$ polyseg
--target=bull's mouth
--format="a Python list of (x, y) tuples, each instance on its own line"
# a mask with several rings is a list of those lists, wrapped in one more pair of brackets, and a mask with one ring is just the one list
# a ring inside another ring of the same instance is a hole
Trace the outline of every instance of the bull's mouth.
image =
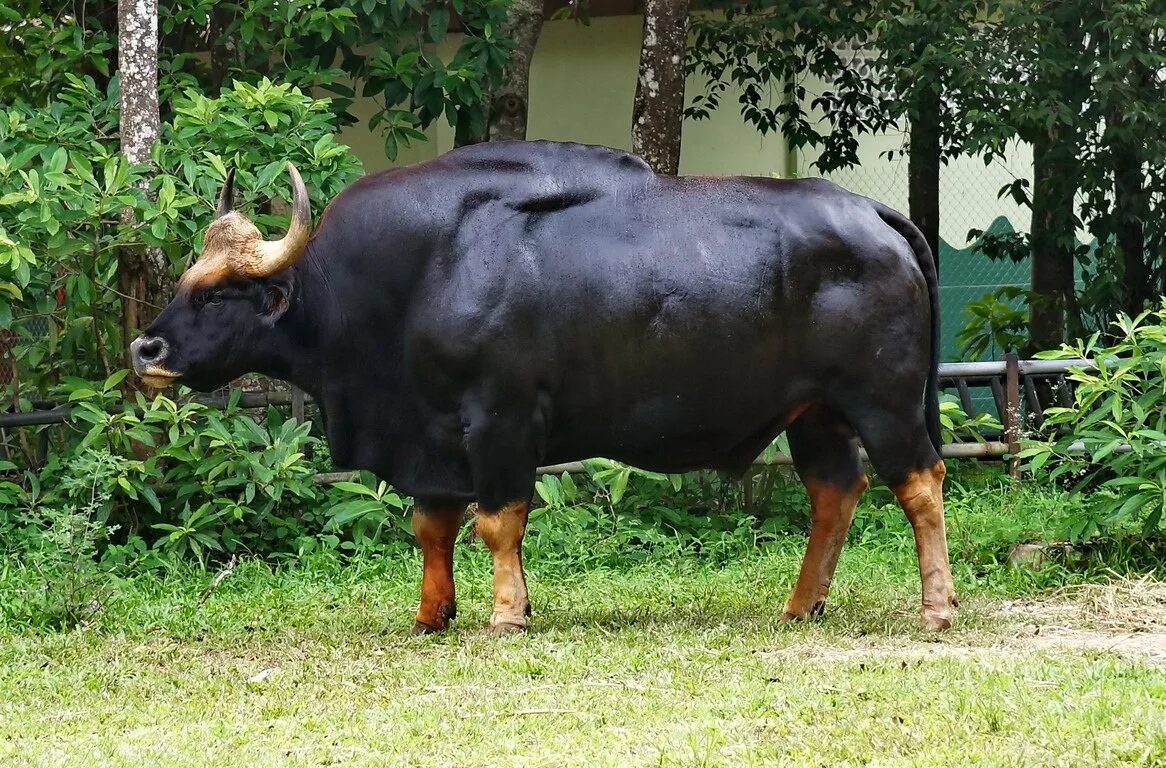
[(150, 366), (138, 376), (144, 383), (151, 388), (158, 389), (162, 389), (172, 385), (180, 379), (182, 374), (168, 370), (159, 366)]

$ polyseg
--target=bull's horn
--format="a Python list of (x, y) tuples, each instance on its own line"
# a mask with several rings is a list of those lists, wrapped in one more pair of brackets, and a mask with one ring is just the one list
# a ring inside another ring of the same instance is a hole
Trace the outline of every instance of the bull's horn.
[(261, 241), (256, 244), (257, 264), (246, 264), (247, 277), (261, 277), (274, 274), (295, 264), (304, 253), (311, 232), (311, 215), (308, 191), (297, 169), (289, 162), (287, 167), (292, 180), (293, 192), (293, 208), (291, 221), (286, 235), (282, 239), (271, 241)]
[(233, 202), (235, 170), (233, 167), (227, 171), (223, 187), (220, 193), (216, 213), (216, 218), (220, 218), (231, 212), (233, 208)]

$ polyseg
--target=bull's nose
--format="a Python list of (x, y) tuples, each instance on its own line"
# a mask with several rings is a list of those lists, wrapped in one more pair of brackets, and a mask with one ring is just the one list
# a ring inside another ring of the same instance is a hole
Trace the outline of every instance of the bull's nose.
[(160, 337), (139, 337), (131, 343), (130, 350), (135, 370), (139, 372), (150, 366), (160, 364), (166, 357), (169, 351), (167, 342)]

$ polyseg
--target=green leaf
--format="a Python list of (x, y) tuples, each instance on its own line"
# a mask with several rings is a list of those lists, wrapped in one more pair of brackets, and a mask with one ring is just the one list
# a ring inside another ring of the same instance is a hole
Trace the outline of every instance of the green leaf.
[(370, 497), (376, 498), (376, 494), (373, 490), (362, 484), (349, 481), (338, 481), (332, 483), (332, 487), (348, 492)]
[(614, 477), (610, 489), (611, 499), (613, 504), (619, 504), (625, 494), (630, 474), (630, 469), (624, 466)]
[(449, 9), (445, 5), (439, 4), (429, 14), (427, 26), (427, 33), (430, 41), (436, 43), (441, 41), (445, 36), (447, 32), (450, 18)]

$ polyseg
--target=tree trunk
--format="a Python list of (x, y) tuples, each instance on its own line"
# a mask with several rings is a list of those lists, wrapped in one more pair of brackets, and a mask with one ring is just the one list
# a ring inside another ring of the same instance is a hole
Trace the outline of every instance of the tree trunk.
[[(160, 133), (157, 60), (158, 40), (157, 0), (137, 0), (118, 3), (118, 66), (120, 77), (120, 133), (122, 152), (132, 164), (147, 164), (151, 162), (151, 148)], [(173, 280), (167, 259), (159, 249), (123, 248), (118, 253), (119, 284), (123, 297), (123, 350), (127, 347), (130, 336), (148, 325), (172, 292)], [(133, 222), (133, 212), (127, 209), (122, 218), (125, 225)], [(143, 179), (142, 186), (148, 188), (148, 179)]]
[(529, 107), (529, 75), (531, 62), (543, 23), (543, 3), (539, 0), (513, 0), (508, 10), (504, 34), (512, 40), (514, 44), (504, 71), (502, 85), (492, 94), (488, 130), (488, 141), (522, 140), (526, 138)]
[(938, 273), (940, 255), (939, 248), (941, 141), (940, 120), (942, 104), (940, 90), (934, 83), (919, 83), (913, 95), (913, 103), (908, 115), (910, 128), (908, 159), (909, 193), (909, 216), (922, 233), (931, 250)]
[(688, 23), (688, 0), (645, 0), (641, 56), (632, 119), (633, 151), (644, 159), (657, 173), (675, 175), (679, 164), (684, 101), (685, 74), (684, 70)]
[(1147, 209), (1141, 148), (1127, 141), (1121, 141), (1113, 149), (1114, 175), (1114, 219), (1115, 239), (1122, 258), (1121, 299), (1123, 311), (1135, 318), (1153, 299), (1155, 290), (1148, 266), (1143, 218)]
[(210, 50), (210, 97), (218, 97), (226, 81), (231, 63), (235, 60), (234, 42), (225, 36), (224, 32), (230, 23), (232, 11), (220, 3), (216, 3), (211, 11), (209, 28), (207, 37)]
[[(1155, 84), (1146, 67), (1136, 57), (1132, 57), (1124, 72), (1115, 68), (1110, 76), (1118, 78), (1118, 83), (1101, 81), (1096, 88), (1109, 99), (1103, 142), (1108, 145), (1109, 169), (1113, 175), (1113, 193), (1110, 225), (1121, 263), (1119, 294), (1120, 309), (1133, 317), (1141, 313), (1155, 295), (1155, 287), (1147, 257), (1144, 221), (1148, 215), (1149, 201), (1144, 170), (1145, 148), (1138, 141), (1138, 127), (1130, 124), (1128, 114), (1141, 98), (1154, 99)], [(1098, 58), (1112, 62), (1123, 54), (1132, 53), (1141, 43), (1127, 31), (1119, 31), (1115, 37), (1107, 24), (1097, 24), (1095, 34)]]
[[(1114, 228), (1115, 240), (1122, 258), (1121, 301), (1123, 310), (1134, 318), (1156, 299), (1156, 287), (1147, 250), (1145, 223), (1150, 216), (1150, 203), (1145, 169), (1146, 148), (1135, 138), (1139, 132), (1136, 127), (1129, 124), (1128, 114), (1140, 98), (1149, 101), (1155, 98), (1155, 80), (1144, 64), (1134, 57), (1127, 75), (1133, 104), (1113, 106), (1108, 119), (1113, 129), (1112, 157), (1114, 180)], [(1130, 46), (1128, 41), (1122, 45)]]
[(1034, 295), (1030, 304), (1030, 352), (1055, 348), (1064, 341), (1067, 326), (1077, 327), (1077, 318), (1067, 316), (1067, 310), (1074, 306), (1075, 290), (1073, 270), (1076, 233), (1075, 212), (1075, 197), (1077, 190), (1077, 160), (1072, 142), (1068, 138), (1070, 131), (1064, 124), (1054, 124), (1050, 129), (1040, 132), (1033, 144), (1033, 180), (1032, 221), (1030, 235), (1031, 251), (1031, 289)]

